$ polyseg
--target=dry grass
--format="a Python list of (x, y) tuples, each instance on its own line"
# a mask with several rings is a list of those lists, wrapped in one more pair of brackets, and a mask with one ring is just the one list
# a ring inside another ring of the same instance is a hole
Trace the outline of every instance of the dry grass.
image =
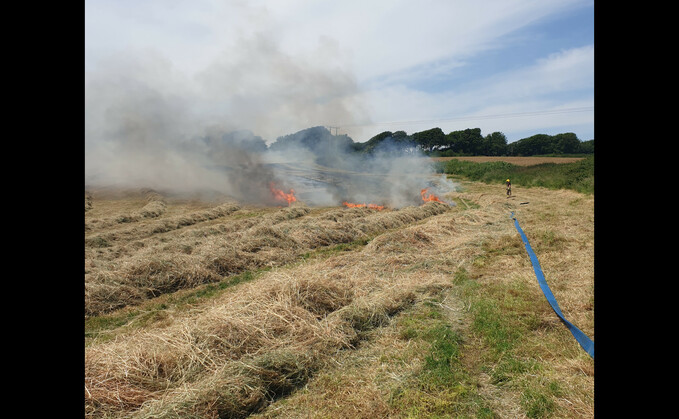
[[(143, 189), (137, 192), (129, 191), (123, 196), (127, 199), (117, 199), (116, 201), (128, 202), (132, 204), (131, 210), (119, 211), (114, 215), (107, 216), (105, 212), (95, 215), (91, 215), (96, 211), (91, 211), (85, 222), (85, 230), (90, 231), (94, 229), (110, 228), (110, 227), (125, 223), (134, 223), (149, 218), (155, 218), (160, 216), (166, 211), (166, 201), (164, 197), (155, 191), (148, 189)], [(86, 192), (85, 197), (85, 212), (93, 210), (95, 198), (93, 192)], [(106, 193), (97, 193), (99, 197), (104, 198), (104, 208), (110, 204), (112, 196)], [(143, 203), (142, 207), (138, 209), (133, 207), (141, 204)]]
[(115, 226), (86, 235), (85, 309), (88, 316), (101, 314), (143, 301), (158, 295), (217, 281), (246, 270), (283, 265), (316, 248), (349, 242), (393, 228), (400, 227), (445, 211), (448, 205), (428, 205), (381, 212), (362, 209), (333, 208), (312, 214), (309, 208), (302, 206), (280, 208), (260, 209), (256, 216), (238, 217), (241, 207), (228, 202), (206, 210), (171, 216), (158, 217), (123, 227)]
[[(400, 321), (376, 331), (369, 342), (353, 351), (340, 353), (302, 389), (280, 402), (273, 403), (255, 417), (329, 418), (349, 418), (392, 417), (480, 417), (479, 406), (488, 407), (494, 417), (507, 418), (535, 417), (540, 414), (531, 411), (527, 396), (553, 386), (559, 388), (550, 417), (593, 418), (594, 394), (593, 385), (594, 377), (593, 360), (588, 357), (558, 320), (540, 292), (528, 257), (509, 217), (510, 211), (514, 212), (536, 251), (548, 281), (566, 317), (593, 338), (593, 199), (573, 192), (536, 189), (517, 191), (515, 198), (505, 199), (501, 189), (481, 184), (465, 183), (465, 192), (454, 195), (478, 204), (478, 208), (464, 208), (429, 219), (422, 226), (436, 232), (451, 231), (449, 235), (426, 234), (436, 252), (426, 252), (422, 260), (406, 251), (412, 258), (404, 266), (424, 284), (437, 275), (446, 275), (450, 281), (458, 268), (466, 268), (478, 286), (479, 295), (509, 304), (515, 298), (532, 296), (525, 311), (506, 314), (535, 322), (535, 327), (525, 335), (516, 351), (520, 362), (540, 364), (540, 370), (516, 374), (510, 383), (497, 383), (492, 376), (497, 374), (503, 364), (489, 357), (483, 336), (471, 332), (469, 315), (474, 301), (467, 298), (464, 289), (459, 286), (443, 291), (440, 307), (450, 318), (450, 324), (465, 333), (463, 364), (471, 376), (467, 390), (478, 394), (467, 407), (468, 412), (455, 414), (445, 402), (463, 403), (457, 389), (451, 388), (449, 392), (418, 392), (411, 382), (419, 373), (428, 349), (420, 340), (401, 338), (411, 330), (397, 327)], [(371, 242), (370, 248), (389, 244), (393, 251), (405, 246), (403, 240), (378, 240)], [(394, 402), (394, 397), (402, 390), (413, 399), (405, 398), (405, 407)], [(407, 310), (396, 316), (411, 324), (415, 314)], [(389, 252), (392, 258), (399, 253)]]
[[(405, 249), (418, 249), (422, 259), (426, 248), (433, 252), (430, 236), (423, 228), (413, 227), (387, 234), (369, 244), (363, 253), (335, 256), (302, 264), (294, 268), (274, 270), (251, 283), (242, 284), (194, 313), (173, 319), (171, 324), (122, 336), (111, 342), (88, 346), (86, 354), (86, 405), (90, 416), (101, 416), (105, 411), (148, 417), (155, 415), (184, 417), (243, 416), (266, 405), (270, 399), (286, 394), (304, 382), (339, 350), (353, 347), (364, 338), (364, 332), (388, 323), (391, 317), (414, 302), (418, 294), (445, 286), (445, 276), (441, 275), (428, 282), (420, 282), (416, 276), (399, 272), (412, 263), (411, 256), (404, 254)], [(389, 225), (387, 214), (380, 214), (381, 221)], [(423, 212), (440, 204), (422, 207)]]
[[(481, 391), (493, 404), (500, 417), (527, 417), (521, 402), (528, 387), (543, 389), (551, 384), (558, 384), (560, 396), (555, 398), (554, 417), (593, 417), (594, 394), (593, 389), (594, 374), (592, 361), (558, 319), (539, 289), (532, 266), (520, 238), (508, 216), (513, 211), (537, 256), (546, 279), (565, 317), (594, 340), (594, 198), (571, 191), (551, 191), (540, 188), (514, 190), (512, 199), (500, 198), (501, 191), (496, 187), (468, 182), (470, 192), (460, 195), (481, 204), (481, 208), (472, 212), (479, 217), (477, 227), (492, 234), (479, 236), (479, 246), (484, 250), (483, 254), (472, 258), (469, 271), (483, 291), (483, 298), (495, 301), (507, 310), (511, 320), (527, 326), (529, 330), (515, 350), (515, 357), (527, 363), (531, 361), (542, 365), (543, 371), (539, 374), (528, 372), (520, 378), (522, 384), (515, 388), (489, 383), (487, 375), (481, 382)], [(484, 365), (486, 369), (500, 368), (501, 364), (488, 363), (488, 358), (480, 353), (477, 362)], [(493, 215), (492, 208), (500, 209), (505, 210)]]
[[(224, 216), (148, 236), (122, 235), (108, 248), (86, 247), (86, 288), (112, 294), (98, 301), (124, 297), (139, 301), (174, 289), (220, 278), (242, 269), (266, 265), (274, 267), (250, 282), (242, 283), (184, 311), (166, 311), (164, 321), (117, 334), (113, 340), (88, 344), (85, 354), (85, 405), (87, 417), (196, 417), (244, 417), (257, 413), (263, 417), (405, 417), (409, 414), (393, 403), (394, 391), (408, 387), (421, 368), (427, 346), (416, 339), (404, 339), (401, 327), (422, 303), (435, 300), (466, 337), (464, 363), (473, 376), (475, 392), (500, 417), (527, 417), (521, 393), (530, 380), (559, 383), (561, 393), (556, 399), (556, 417), (593, 417), (593, 363), (562, 327), (538, 290), (532, 268), (508, 214), (513, 210), (540, 260), (545, 275), (566, 317), (588, 335), (593, 337), (593, 198), (573, 192), (518, 188), (508, 200), (500, 187), (464, 182), (465, 191), (454, 195), (475, 205), (449, 208), (435, 203), (399, 211), (377, 211), (344, 208), (310, 209), (302, 207), (267, 209), (241, 208)], [(482, 337), (469, 332), (469, 304), (464, 289), (454, 284), (454, 276), (464, 267), (479, 287), (500, 302), (533, 295), (530, 311), (516, 313), (536, 324), (516, 351), (520, 357), (543, 364), (542, 373), (517, 376), (513, 385), (497, 385), (488, 374), (498, 367), (485, 348)], [(339, 252), (289, 265), (307, 251), (366, 236), (374, 237), (361, 251)], [(426, 399), (408, 401), (426, 407), (435, 406), (438, 395), (432, 394)], [(164, 217), (178, 208), (168, 199)], [(95, 195), (88, 216), (99, 205)]]

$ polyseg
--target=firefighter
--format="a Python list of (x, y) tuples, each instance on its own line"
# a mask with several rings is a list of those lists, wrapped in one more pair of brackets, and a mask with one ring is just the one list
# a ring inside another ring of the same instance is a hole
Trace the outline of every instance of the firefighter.
[(510, 197), (511, 195), (511, 184), (510, 179), (507, 179), (506, 182), (506, 191), (507, 197)]

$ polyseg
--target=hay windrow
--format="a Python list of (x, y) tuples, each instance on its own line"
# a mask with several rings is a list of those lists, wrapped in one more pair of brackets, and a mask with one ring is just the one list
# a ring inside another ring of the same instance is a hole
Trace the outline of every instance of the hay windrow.
[[(449, 205), (434, 202), (418, 207), (409, 207), (399, 210), (389, 211), (357, 210), (347, 209), (352, 215), (347, 219), (325, 216), (311, 216), (309, 208), (301, 207), (287, 208), (262, 217), (262, 221), (242, 230), (236, 230), (226, 234), (216, 234), (200, 237), (191, 234), (177, 235), (177, 241), (167, 241), (158, 245), (138, 249), (124, 257), (116, 257), (116, 262), (93, 268), (90, 262), (90, 274), (86, 276), (86, 283), (106, 282), (109, 286), (136, 287), (148, 298), (210, 282), (215, 282), (229, 276), (238, 274), (246, 270), (277, 266), (292, 262), (310, 250), (350, 242), (395, 228), (402, 227), (449, 210)], [(105, 307), (122, 307), (132, 302), (139, 303), (139, 298), (129, 299), (129, 293), (122, 292), (119, 297), (114, 293), (93, 293), (86, 293), (86, 314), (90, 316), (104, 313), (95, 310)], [(85, 239), (90, 247), (111, 247), (115, 241), (112, 232), (108, 240), (100, 235)], [(108, 301), (91, 301), (106, 295)], [(235, 207), (228, 207), (229, 212), (235, 211)], [(213, 213), (227, 210), (218, 208)]]
[[(143, 207), (135, 211), (118, 213), (117, 215), (100, 218), (94, 218), (85, 221), (85, 230), (90, 231), (94, 229), (102, 229), (107, 228), (121, 224), (125, 224), (138, 222), (148, 218), (156, 218), (165, 213), (167, 206), (166, 198), (162, 195), (150, 189), (143, 189), (140, 193), (145, 203)], [(91, 210), (93, 206), (93, 195), (87, 191), (85, 194), (85, 211)]]
[(88, 276), (86, 273), (85, 284), (85, 316), (110, 312), (128, 306), (138, 304), (147, 299), (147, 295), (144, 289), (137, 288), (131, 285), (117, 283), (113, 281), (100, 280), (89, 280)]
[(93, 200), (92, 195), (86, 192), (85, 195), (85, 211), (92, 209), (93, 205)]
[[(242, 231), (238, 230), (226, 235), (196, 236), (191, 234), (180, 236), (177, 241), (165, 241), (155, 245), (151, 243), (123, 257), (115, 257), (115, 263), (90, 264), (89, 275), (85, 276), (86, 283), (97, 283), (101, 282), (126, 287), (139, 287), (148, 298), (164, 293), (220, 280), (225, 276), (236, 274), (248, 269), (261, 267), (271, 262), (288, 262), (294, 257), (284, 246), (292, 244), (282, 233), (276, 231), (272, 226), (279, 222), (305, 216), (310, 210), (306, 208), (286, 208), (271, 215), (264, 217), (253, 226)], [(101, 307), (114, 307), (119, 308), (139, 299), (129, 300), (127, 293), (122, 292), (119, 297), (114, 293), (86, 293), (86, 315), (94, 315), (104, 313), (95, 310)], [(112, 247), (112, 243), (98, 236), (86, 240), (91, 246)], [(275, 258), (263, 258), (258, 254), (266, 251), (268, 247), (282, 248)], [(100, 298), (106, 296), (108, 301), (91, 301), (91, 298)], [(211, 214), (220, 213), (219, 208)], [(229, 212), (235, 208), (230, 206)]]
[[(223, 204), (209, 210), (195, 212), (190, 214), (158, 219), (142, 226), (136, 225), (126, 226), (116, 229), (111, 232), (104, 232), (97, 235), (86, 238), (86, 246), (97, 240), (104, 240), (111, 242), (122, 240), (135, 240), (151, 236), (155, 234), (171, 231), (202, 222), (226, 216), (241, 208), (239, 205), (231, 204)], [(165, 210), (165, 204), (160, 201), (153, 201), (143, 207), (138, 215), (133, 215), (127, 220), (121, 221), (120, 216), (116, 219), (118, 223), (125, 222), (138, 221), (145, 218), (158, 218)]]
[[(272, 400), (300, 386), (338, 350), (354, 348), (372, 329), (386, 325), (395, 314), (414, 303), (428, 288), (445, 286), (445, 278), (436, 278), (437, 283), (421, 283), (415, 273), (399, 273), (388, 269), (380, 262), (395, 250), (387, 246), (376, 247), (369, 251), (303, 263), (292, 269), (274, 270), (254, 282), (244, 283), (192, 315), (178, 318), (171, 324), (157, 329), (151, 328), (124, 336), (114, 341), (88, 346), (86, 356), (87, 387), (85, 402), (91, 417), (97, 417), (102, 412), (118, 412), (112, 417), (150, 417), (154, 415), (165, 417), (243, 417), (264, 407)], [(414, 239), (425, 244), (435, 237), (418, 226), (406, 227), (407, 233), (396, 232), (385, 233), (389, 242)], [(116, 391), (121, 393), (120, 400), (105, 391), (102, 382), (110, 383), (105, 388), (112, 392), (111, 382), (116, 382)], [(436, 250), (430, 246), (425, 246), (421, 256)]]
[(156, 218), (160, 216), (165, 212), (166, 208), (166, 203), (161, 200), (153, 200), (146, 205), (141, 209), (139, 213), (142, 218)]

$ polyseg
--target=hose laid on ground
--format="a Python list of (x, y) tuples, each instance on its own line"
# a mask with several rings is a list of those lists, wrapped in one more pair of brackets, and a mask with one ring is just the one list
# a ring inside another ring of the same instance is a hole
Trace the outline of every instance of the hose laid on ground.
[(547, 284), (536, 256), (531, 247), (526, 236), (520, 226), (514, 215), (513, 211), (510, 216), (514, 221), (514, 225), (519, 233), (529, 255), (536, 276), (541, 289), (552, 308), (562, 321), (568, 328), (577, 341), (588, 354), (594, 359), (594, 342), (586, 335), (564, 317), (551, 290)]

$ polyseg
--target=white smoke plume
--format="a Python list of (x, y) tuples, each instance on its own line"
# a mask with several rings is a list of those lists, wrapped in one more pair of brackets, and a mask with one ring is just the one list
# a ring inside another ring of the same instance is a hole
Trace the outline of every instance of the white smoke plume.
[(256, 155), (248, 154), (242, 138), (237, 144), (220, 139), (223, 134), (246, 129), (274, 140), (277, 135), (339, 118), (351, 121), (352, 110), (360, 110), (358, 104), (350, 103), (357, 86), (351, 75), (332, 62), (319, 61), (312, 57), (290, 57), (280, 52), (271, 38), (260, 34), (254, 38), (243, 40), (238, 49), (221, 57), (190, 79), (173, 68), (172, 63), (153, 51), (114, 54), (98, 62), (95, 68), (86, 73), (85, 118), (85, 184), (106, 183), (127, 186), (139, 185), (179, 189), (210, 188), (238, 195), (241, 179), (234, 179), (235, 172), (226, 174), (207, 168), (227, 165), (235, 161), (251, 169), (258, 164)]
[[(300, 198), (311, 205), (340, 205), (344, 199), (365, 202), (378, 201), (394, 207), (417, 203), (420, 189), (432, 171), (429, 160), (410, 153), (376, 150), (369, 159), (346, 148), (352, 141), (345, 136), (333, 136), (318, 125), (334, 121), (352, 122), (366, 113), (356, 100), (358, 89), (355, 79), (341, 64), (332, 61), (326, 44), (314, 55), (290, 57), (278, 49), (273, 37), (261, 33), (241, 41), (239, 48), (221, 56), (192, 78), (176, 70), (170, 61), (152, 50), (112, 54), (85, 73), (85, 186), (110, 185), (124, 187), (143, 187), (179, 193), (219, 192), (243, 202), (270, 205), (280, 203), (273, 198), (270, 186), (286, 191), (294, 187)], [(309, 126), (314, 139), (323, 138), (310, 147), (301, 140)], [(300, 133), (284, 147), (283, 134)]]

